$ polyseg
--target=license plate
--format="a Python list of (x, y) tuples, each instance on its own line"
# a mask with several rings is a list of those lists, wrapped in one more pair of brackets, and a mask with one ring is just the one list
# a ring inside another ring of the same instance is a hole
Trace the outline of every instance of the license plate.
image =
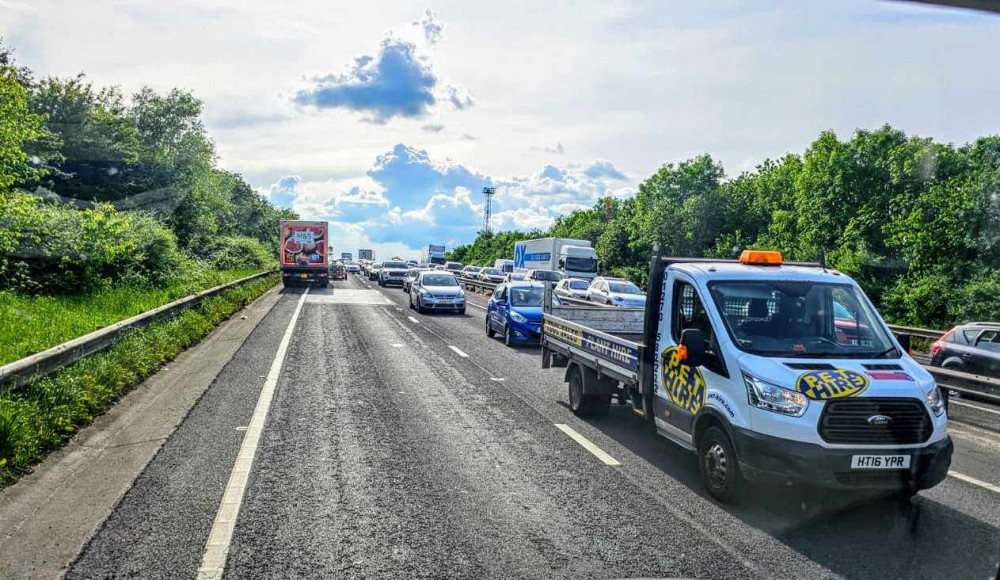
[(308, 275), (306, 274), (300, 274), (300, 278), (303, 279), (308, 279)]
[(910, 467), (911, 455), (852, 455), (851, 469), (907, 469)]

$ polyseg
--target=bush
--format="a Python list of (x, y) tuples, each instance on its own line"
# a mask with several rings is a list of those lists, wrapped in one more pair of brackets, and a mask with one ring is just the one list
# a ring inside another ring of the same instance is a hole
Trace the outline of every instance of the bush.
[(184, 261), (173, 233), (150, 215), (136, 212), (121, 213), (109, 205), (99, 205), (91, 209), (79, 210), (67, 205), (44, 203), (26, 194), (15, 193), (0, 199), (0, 229), (8, 229), (5, 246), (8, 257), (0, 265), (0, 287), (24, 293), (78, 294), (99, 290), (120, 282), (141, 285), (160, 285), (177, 275)]
[(202, 251), (201, 256), (210, 266), (218, 270), (243, 269), (252, 269), (259, 270), (276, 266), (277, 258), (270, 248), (258, 239), (241, 236), (222, 236), (213, 239)]

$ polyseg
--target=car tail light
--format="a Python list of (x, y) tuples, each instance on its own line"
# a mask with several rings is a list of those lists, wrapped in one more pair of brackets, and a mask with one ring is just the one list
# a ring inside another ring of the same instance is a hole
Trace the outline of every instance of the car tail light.
[(930, 349), (930, 353), (932, 357), (936, 356), (943, 346), (945, 341), (954, 333), (954, 329), (951, 329), (931, 345)]

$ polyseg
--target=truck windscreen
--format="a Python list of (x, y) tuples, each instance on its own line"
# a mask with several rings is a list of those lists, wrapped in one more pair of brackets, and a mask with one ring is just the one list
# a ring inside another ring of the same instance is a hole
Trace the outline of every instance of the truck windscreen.
[(575, 272), (593, 273), (597, 271), (597, 263), (596, 259), (592, 258), (568, 257), (565, 261), (565, 270)]
[[(899, 355), (881, 323), (854, 286), (800, 281), (734, 281), (709, 283), (712, 298), (724, 319), (731, 338), (741, 350), (762, 356), (798, 358), (876, 358)], [(685, 305), (680, 304), (680, 314), (684, 313)]]

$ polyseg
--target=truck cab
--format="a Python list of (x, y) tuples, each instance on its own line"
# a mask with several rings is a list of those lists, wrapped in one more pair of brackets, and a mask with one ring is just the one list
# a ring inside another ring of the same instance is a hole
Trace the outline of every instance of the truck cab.
[(582, 415), (605, 411), (613, 394), (626, 401), (664, 437), (699, 455), (699, 472), (710, 494), (723, 501), (737, 500), (746, 480), (778, 484), (801, 483), (835, 489), (887, 490), (907, 498), (942, 481), (947, 474), (952, 452), (945, 401), (932, 376), (907, 354), (858, 285), (846, 275), (817, 265), (786, 263), (778, 252), (745, 252), (739, 261), (657, 258), (652, 261), (646, 309), (622, 309), (599, 316), (565, 307), (545, 314), (542, 365), (565, 366), (572, 409)]

